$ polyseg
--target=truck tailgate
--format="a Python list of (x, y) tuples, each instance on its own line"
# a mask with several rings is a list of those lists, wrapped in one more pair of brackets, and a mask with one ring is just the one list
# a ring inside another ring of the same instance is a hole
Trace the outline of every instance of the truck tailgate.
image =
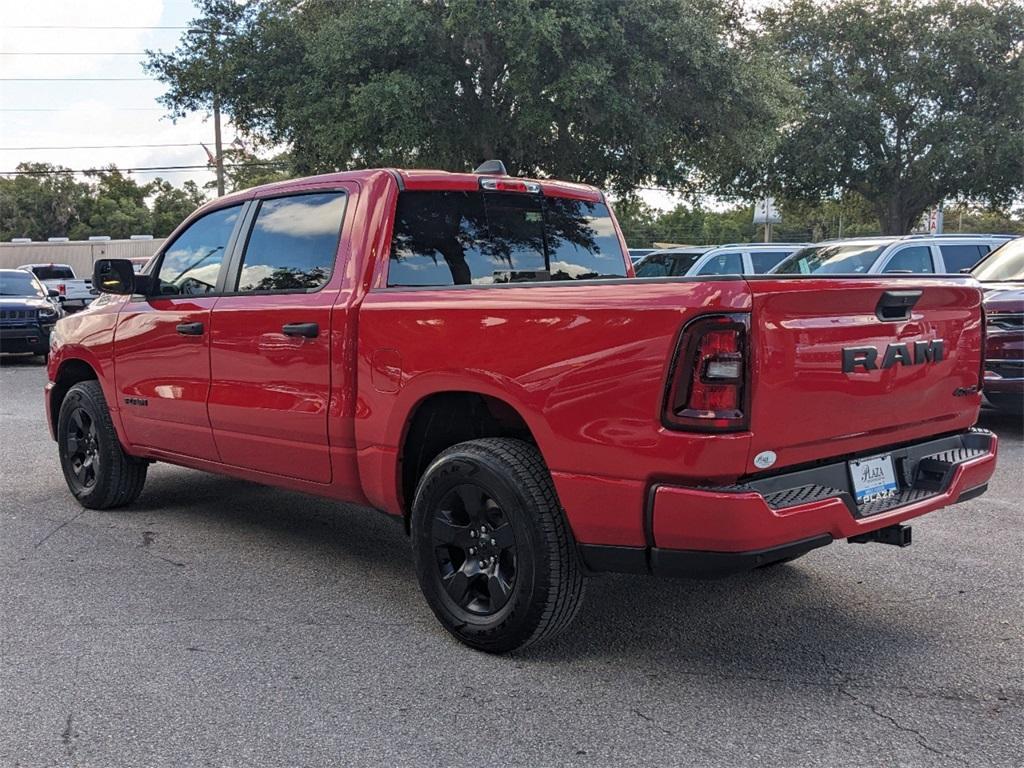
[(751, 279), (753, 362), (750, 427), (753, 435), (747, 466), (776, 469), (969, 428), (976, 421), (980, 400), (978, 390), (983, 340), (980, 289), (971, 278), (920, 278), (886, 276), (881, 279), (847, 278)]

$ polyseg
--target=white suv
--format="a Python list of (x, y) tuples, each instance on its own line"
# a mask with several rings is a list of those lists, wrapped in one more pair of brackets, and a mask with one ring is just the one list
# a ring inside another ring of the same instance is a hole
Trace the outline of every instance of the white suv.
[(634, 265), (636, 277), (694, 276), (698, 275), (765, 274), (789, 256), (808, 245), (807, 243), (741, 243), (715, 246), (700, 246), (663, 249), (649, 254)]
[(971, 268), (994, 248), (1012, 238), (1008, 235), (909, 235), (904, 236), (876, 237), (826, 241), (809, 246), (793, 254), (773, 270), (773, 274), (871, 274), (894, 273), (945, 274), (957, 273)]

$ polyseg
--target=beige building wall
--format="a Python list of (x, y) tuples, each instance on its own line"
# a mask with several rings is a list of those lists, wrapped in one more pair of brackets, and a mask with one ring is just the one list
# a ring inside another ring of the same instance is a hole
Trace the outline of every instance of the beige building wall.
[(149, 240), (72, 241), (62, 242), (0, 243), (0, 268), (13, 268), (26, 264), (49, 263), (69, 264), (78, 278), (91, 277), (94, 262), (101, 258), (126, 258), (149, 257), (156, 253), (165, 240), (165, 238)]

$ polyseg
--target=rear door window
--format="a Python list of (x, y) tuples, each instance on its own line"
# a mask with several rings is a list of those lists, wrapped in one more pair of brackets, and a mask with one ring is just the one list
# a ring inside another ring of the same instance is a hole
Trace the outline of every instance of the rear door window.
[(325, 284), (333, 271), (347, 196), (344, 192), (332, 191), (266, 199), (262, 201), (246, 246), (238, 279), (237, 291), (262, 293), (316, 291)]
[(903, 248), (890, 258), (883, 270), (884, 273), (902, 272), (919, 273), (933, 273), (934, 269), (930, 247), (925, 245), (917, 245)]
[(941, 244), (940, 248), (946, 272), (951, 273), (957, 273), (963, 270), (971, 268), (989, 252), (988, 246), (980, 244)]
[(698, 270), (698, 275), (743, 275), (741, 253), (737, 252), (724, 252), (715, 255)]
[(752, 251), (750, 254), (752, 265), (755, 274), (766, 274), (794, 251)]
[(568, 280), (625, 276), (624, 256), (607, 207), (602, 203), (529, 194), (503, 193), (412, 191), (400, 193), (396, 212), (388, 275), (388, 286), (438, 286), (552, 280)]

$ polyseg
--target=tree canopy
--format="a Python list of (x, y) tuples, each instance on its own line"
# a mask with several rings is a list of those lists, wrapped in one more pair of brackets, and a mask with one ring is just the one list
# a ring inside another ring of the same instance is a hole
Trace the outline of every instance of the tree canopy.
[(84, 181), (78, 181), (70, 170), (41, 163), (23, 163), (17, 167), (21, 175), (0, 178), (0, 241), (22, 236), (38, 240), (56, 236), (84, 239), (93, 235), (105, 235), (115, 238), (126, 238), (133, 234), (152, 234), (159, 237), (169, 234), (175, 226), (204, 201), (204, 195), (194, 182), (186, 181), (180, 189), (159, 178), (142, 185), (113, 166), (89, 174)]
[(151, 52), (147, 68), (170, 87), (163, 101), (176, 115), (211, 106), (214, 92), (238, 129), (271, 145), (286, 143), (299, 173), (388, 165), (469, 169), (484, 159), (502, 158), (511, 172), (592, 182), (624, 193), (646, 183), (684, 189), (714, 170), (720, 157), (743, 158), (752, 164), (772, 150), (784, 87), (778, 72), (750, 41), (737, 0), (563, 0), (559, 2), (450, 0), (368, 3), (363, 0), (257, 0), (243, 6), (227, 0), (202, 0), (200, 17), (173, 53)]
[(926, 210), (945, 199), (970, 199), (994, 205), (1007, 204), (1024, 186), (1024, 5), (1000, 0), (835, 0), (825, 3), (808, 0), (791, 0), (788, 4), (762, 12), (763, 44), (774, 52), (800, 93), (800, 103), (785, 129), (773, 163), (748, 167), (734, 180), (732, 191), (741, 191), (764, 179), (782, 196), (815, 201), (844, 192), (855, 192), (871, 205), (885, 234), (908, 233)]

